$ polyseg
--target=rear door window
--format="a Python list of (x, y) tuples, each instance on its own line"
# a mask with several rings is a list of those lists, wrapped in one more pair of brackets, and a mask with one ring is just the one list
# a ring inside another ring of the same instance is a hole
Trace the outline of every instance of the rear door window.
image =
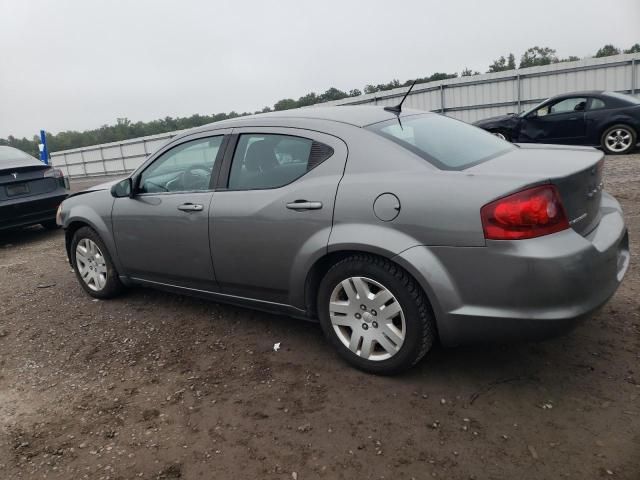
[(228, 185), (228, 189), (243, 190), (277, 188), (288, 184), (299, 178), (332, 155), (334, 150), (330, 147), (307, 138), (287, 135), (273, 134), (243, 134), (239, 137), (232, 162)]
[(493, 135), (481, 129), (460, 121), (444, 116), (436, 114), (427, 114), (405, 117), (374, 124), (366, 128), (400, 145), (425, 159), (437, 167), (444, 170), (461, 170), (472, 166), (516, 148), (512, 144)]

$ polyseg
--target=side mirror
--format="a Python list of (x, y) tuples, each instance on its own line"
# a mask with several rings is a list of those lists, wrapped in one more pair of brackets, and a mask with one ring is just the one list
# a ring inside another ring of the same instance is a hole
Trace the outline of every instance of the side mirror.
[(116, 198), (121, 198), (126, 197), (133, 198), (134, 195), (133, 182), (132, 178), (128, 177), (115, 184), (111, 188), (111, 195)]

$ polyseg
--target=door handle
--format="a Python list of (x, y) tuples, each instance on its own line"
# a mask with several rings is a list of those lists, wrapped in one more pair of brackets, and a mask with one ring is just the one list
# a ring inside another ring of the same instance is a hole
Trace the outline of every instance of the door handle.
[(316, 201), (296, 200), (295, 202), (291, 202), (286, 204), (286, 208), (293, 210), (315, 210), (323, 208), (322, 202)]
[(200, 204), (186, 203), (178, 206), (178, 210), (189, 212), (198, 211), (202, 211), (204, 206)]

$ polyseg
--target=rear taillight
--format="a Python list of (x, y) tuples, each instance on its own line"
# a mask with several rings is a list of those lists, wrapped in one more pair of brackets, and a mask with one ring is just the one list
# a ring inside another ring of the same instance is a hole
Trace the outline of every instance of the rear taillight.
[(70, 188), (69, 184), (69, 180), (64, 174), (62, 170), (54, 168), (50, 168), (45, 170), (43, 176), (50, 178), (55, 178), (60, 186), (68, 190)]
[(50, 168), (44, 171), (44, 177), (60, 178), (64, 178), (64, 176), (63, 172), (59, 169), (54, 168)]
[(558, 191), (554, 185), (544, 185), (527, 189), (502, 198), (488, 204), (481, 208), (481, 217), (485, 238), (495, 240), (512, 240), (533, 238), (557, 232), (569, 228), (569, 224)]

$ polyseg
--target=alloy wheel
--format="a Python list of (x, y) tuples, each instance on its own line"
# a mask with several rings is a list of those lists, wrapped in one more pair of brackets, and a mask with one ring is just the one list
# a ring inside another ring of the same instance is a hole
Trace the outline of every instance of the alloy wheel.
[(364, 359), (375, 361), (387, 360), (395, 355), (403, 345), (406, 333), (406, 324), (403, 310), (398, 300), (386, 287), (372, 279), (364, 277), (351, 277), (342, 281), (334, 288), (330, 297), (329, 307), (330, 319), (334, 330), (341, 343), (356, 355)]
[(624, 128), (617, 128), (608, 132), (608, 133), (605, 139), (606, 147), (611, 151), (616, 153), (623, 152), (630, 148), (632, 140), (632, 135), (630, 131)]
[(81, 278), (87, 286), (94, 291), (99, 291), (103, 289), (107, 282), (107, 267), (105, 259), (98, 245), (89, 238), (83, 238), (78, 242), (75, 253), (76, 257), (76, 265)]

